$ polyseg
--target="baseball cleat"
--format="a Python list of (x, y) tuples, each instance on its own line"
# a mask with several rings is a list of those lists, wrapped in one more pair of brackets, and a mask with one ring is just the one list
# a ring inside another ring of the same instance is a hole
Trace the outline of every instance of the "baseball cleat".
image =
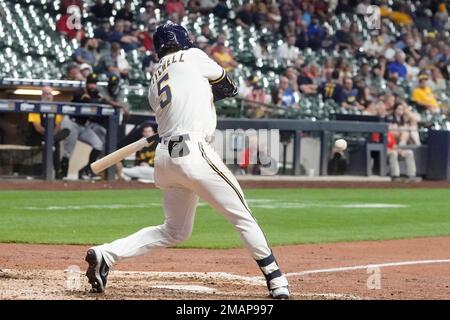
[(282, 286), (284, 287), (279, 287), (271, 290), (270, 293), (270, 297), (274, 299), (278, 299), (282, 300), (289, 299), (290, 295), (290, 292), (288, 287), (286, 286)]
[(100, 293), (104, 292), (107, 281), (108, 274), (109, 272), (109, 268), (104, 259), (101, 253), (93, 249), (89, 249), (86, 256), (85, 261), (88, 262), (88, 268), (86, 272), (86, 276), (88, 277), (89, 282), (92, 286), (91, 292)]

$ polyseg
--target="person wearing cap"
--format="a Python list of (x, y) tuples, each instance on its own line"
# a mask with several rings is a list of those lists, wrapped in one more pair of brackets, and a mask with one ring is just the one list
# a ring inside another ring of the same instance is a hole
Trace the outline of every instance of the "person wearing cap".
[(80, 65), (80, 70), (82, 77), (86, 80), (87, 78), (93, 71), (92, 67), (88, 64), (86, 63), (84, 63)]
[[(88, 164), (78, 172), (78, 178), (85, 180), (99, 180), (100, 178), (91, 171), (89, 165), (93, 162), (97, 160), (103, 151), (106, 134), (106, 129), (96, 122), (96, 119), (85, 116), (79, 116), (75, 117), (65, 117), (61, 124), (62, 128), (66, 128), (70, 130), (70, 134), (64, 141), (64, 151), (61, 163), (61, 169), (63, 177), (67, 177), (69, 165), (69, 161), (74, 151), (77, 140), (84, 142), (92, 147), (89, 157)], [(87, 77), (85, 87), (75, 92), (72, 102), (91, 103), (102, 103), (104, 102), (98, 91), (97, 85), (98, 77), (96, 73), (92, 73)]]
[(428, 85), (428, 80), (429, 78), (427, 74), (420, 74), (418, 78), (419, 80), (419, 86), (414, 89), (412, 93), (411, 98), (418, 106), (424, 109), (428, 110), (432, 112), (439, 112), (439, 104), (434, 95), (431, 89)]
[[(29, 113), (27, 119), (29, 123), (26, 134), (26, 144), (33, 146), (42, 146), (45, 141), (44, 136), (48, 119), (47, 114), (39, 113)], [(64, 117), (62, 114), (55, 114), (54, 121), (55, 126), (53, 131), (54, 135), (53, 164), (55, 172), (55, 179), (61, 179), (62, 177), (60, 162), (60, 142), (66, 138), (70, 133), (69, 129), (61, 129), (61, 123)], [(42, 89), (41, 101), (45, 102), (49, 102), (53, 101), (53, 89), (48, 86), (44, 86)]]

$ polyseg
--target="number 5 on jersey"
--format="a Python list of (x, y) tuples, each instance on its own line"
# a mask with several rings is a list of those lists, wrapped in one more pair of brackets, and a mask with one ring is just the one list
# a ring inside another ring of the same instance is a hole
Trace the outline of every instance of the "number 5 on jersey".
[[(159, 80), (157, 84), (159, 100), (160, 100), (160, 106), (162, 110), (164, 108), (171, 103), (171, 97), (172, 99), (171, 90), (169, 84), (166, 82), (169, 80), (169, 76), (167, 72), (160, 80)], [(165, 97), (163, 97), (163, 93), (165, 93)]]

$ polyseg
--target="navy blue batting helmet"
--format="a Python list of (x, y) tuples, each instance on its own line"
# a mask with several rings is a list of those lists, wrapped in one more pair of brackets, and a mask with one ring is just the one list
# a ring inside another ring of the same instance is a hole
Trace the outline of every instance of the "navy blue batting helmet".
[(194, 47), (194, 43), (190, 40), (189, 35), (186, 29), (180, 25), (170, 22), (164, 24), (159, 26), (153, 36), (154, 46), (157, 53), (160, 58), (162, 57), (171, 51), (180, 50), (185, 50)]

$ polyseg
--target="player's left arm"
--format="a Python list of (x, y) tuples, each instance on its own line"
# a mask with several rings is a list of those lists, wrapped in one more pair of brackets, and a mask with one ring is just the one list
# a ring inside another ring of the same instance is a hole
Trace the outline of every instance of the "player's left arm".
[(207, 55), (206, 53), (201, 50), (196, 48), (189, 49), (190, 52), (196, 60), (197, 65), (198, 69), (205, 78), (207, 78), (211, 86), (212, 91), (214, 98), (214, 102), (221, 100), (228, 97), (232, 97), (236, 95), (238, 90), (236, 84), (231, 79), (224, 69)]
[(218, 80), (214, 81), (210, 81), (214, 99), (214, 102), (230, 97), (236, 96), (238, 92), (238, 89), (235, 83), (229, 76), (226, 72), (227, 71), (223, 70), (223, 75)]

